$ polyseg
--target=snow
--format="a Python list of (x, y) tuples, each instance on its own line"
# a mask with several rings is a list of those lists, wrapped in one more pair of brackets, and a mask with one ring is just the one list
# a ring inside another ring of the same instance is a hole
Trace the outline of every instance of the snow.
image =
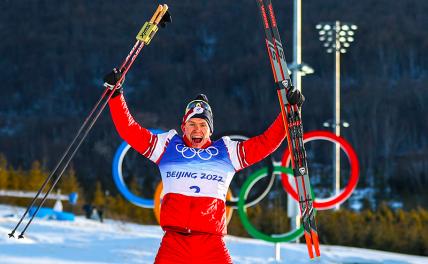
[[(27, 231), (24, 239), (10, 239), (8, 235), (18, 221), (25, 209), (0, 204), (0, 263), (9, 264), (69, 264), (90, 263), (94, 264), (107, 263), (153, 263), (163, 233), (159, 226), (140, 225), (107, 219), (104, 223), (86, 219), (78, 216), (74, 222), (64, 222), (52, 220), (35, 219)], [(428, 257), (413, 256), (366, 249), (336, 246), (321, 246), (322, 258), (315, 260), (309, 260), (305, 244), (285, 243), (280, 244), (281, 258), (279, 262), (275, 262), (275, 245), (255, 239), (226, 236), (226, 242), (234, 263), (291, 263), (296, 264), (307, 263), (342, 264), (428, 264)], [(18, 231), (15, 236), (19, 235)]]

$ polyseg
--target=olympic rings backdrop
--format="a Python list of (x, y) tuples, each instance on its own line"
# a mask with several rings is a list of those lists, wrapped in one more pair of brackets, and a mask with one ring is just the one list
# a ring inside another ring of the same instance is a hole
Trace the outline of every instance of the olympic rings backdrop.
[[(226, 211), (227, 223), (229, 223), (234, 209), (238, 209), (239, 216), (244, 227), (250, 235), (256, 238), (271, 242), (283, 242), (292, 241), (303, 235), (303, 226), (283, 234), (268, 235), (259, 231), (251, 224), (246, 212), (247, 208), (256, 204), (265, 197), (270, 190), (272, 186), (276, 173), (281, 173), (281, 181), (285, 190), (293, 199), (297, 201), (297, 193), (290, 183), (288, 175), (293, 176), (293, 170), (287, 166), (290, 162), (290, 154), (287, 147), (282, 159), (282, 166), (276, 166), (272, 168), (263, 168), (252, 173), (244, 182), (237, 197), (233, 196), (231, 189), (228, 190), (226, 201)], [(314, 207), (320, 210), (325, 210), (333, 207), (337, 204), (343, 203), (353, 192), (358, 182), (359, 174), (359, 165), (357, 156), (351, 145), (344, 139), (328, 131), (313, 131), (304, 134), (304, 143), (316, 140), (322, 140), (341, 145), (339, 146), (345, 153), (350, 163), (350, 177), (347, 186), (338, 194), (330, 198), (320, 199), (315, 198)], [(125, 156), (130, 147), (126, 142), (123, 142), (116, 151), (113, 161), (112, 170), (114, 181), (120, 193), (129, 201), (135, 205), (145, 208), (153, 208), (157, 221), (160, 222), (160, 211), (163, 187), (161, 180), (157, 185), (153, 199), (144, 199), (132, 193), (127, 187), (122, 175), (122, 165)], [(247, 201), (248, 195), (252, 187), (260, 180), (267, 176), (271, 176), (264, 190), (251, 199)], [(234, 140), (245, 140), (249, 137), (238, 135), (230, 135), (229, 137)], [(150, 129), (151, 132), (156, 134), (165, 132), (157, 129)]]

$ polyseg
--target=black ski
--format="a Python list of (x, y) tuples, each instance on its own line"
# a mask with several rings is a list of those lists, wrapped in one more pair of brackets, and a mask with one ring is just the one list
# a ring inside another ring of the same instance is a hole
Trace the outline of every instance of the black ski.
[(256, 0), (259, 6), (265, 32), (265, 40), (268, 53), (271, 64), (279, 100), (284, 123), (287, 135), (288, 147), (291, 154), (291, 160), (298, 193), (301, 216), (301, 221), (303, 225), (305, 238), (310, 258), (314, 258), (313, 248), (317, 257), (320, 257), (319, 243), (310, 184), (307, 164), (306, 153), (303, 141), (303, 128), (299, 106), (289, 104), (286, 95), (290, 91), (296, 88), (292, 84), (287, 65), (283, 48), (278, 29), (272, 5), (271, 0)]

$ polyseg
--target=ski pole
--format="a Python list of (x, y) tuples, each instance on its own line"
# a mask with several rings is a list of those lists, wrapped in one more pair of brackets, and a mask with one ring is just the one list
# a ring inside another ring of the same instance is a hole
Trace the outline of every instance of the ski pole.
[[(45, 180), (32, 200), (24, 213), (15, 227), (9, 235), (9, 237), (14, 237), (14, 234), (21, 223), (25, 217), (28, 213), (30, 209), (35, 203), (39, 196), (42, 191), (46, 186), (60, 166), (67, 155), (85, 127), (100, 104), (109, 90), (107, 87), (95, 105), (92, 109), (90, 113), (85, 119), (72, 141), (68, 146), (66, 150), (63, 154), (60, 159), (57, 163), (54, 169), (50, 174)], [(126, 63), (132, 54), (139, 43), (139, 41), (137, 41), (131, 51), (126, 58), (122, 64), (121, 69)]]
[(85, 131), (83, 136), (78, 143), (69, 157), (58, 176), (55, 178), (54, 182), (39, 204), (35, 212), (21, 233), (18, 238), (22, 238), (25, 232), (40, 209), (49, 194), (55, 186), (61, 177), (69, 163), (74, 156), (83, 141), (86, 137), (112, 96), (115, 90), (122, 81), (138, 55), (145, 44), (149, 44), (151, 40), (157, 31), (158, 27), (156, 26), (160, 23), (163, 28), (166, 23), (171, 22), (171, 17), (168, 11), (168, 5), (159, 5), (156, 11), (149, 22), (146, 22), (136, 37), (137, 41), (125, 59), (120, 68), (123, 69), (122, 75), (109, 94), (108, 95), (109, 88), (106, 88), (102, 95), (82, 125), (74, 138), (50, 175), (49, 175), (40, 188), (16, 226), (9, 235), (10, 238), (13, 237), (17, 229), (42, 191), (58, 169), (76, 141), (78, 139), (86, 125), (92, 117), (99, 105), (108, 93), (107, 98), (90, 123), (89, 127)]
[(25, 217), (28, 213), (31, 207), (34, 205), (40, 194), (47, 184), (51, 179), (67, 155), (73, 145), (74, 144), (86, 125), (95, 111), (102, 100), (105, 96), (108, 90), (109, 89), (106, 89), (101, 96), (96, 104), (92, 109), (90, 113), (86, 118), (76, 134), (72, 141), (68, 146), (66, 150), (61, 157), (59, 161), (56, 165), (54, 169), (50, 174), (45, 180), (42, 185), (37, 192), (35, 196), (32, 200), (24, 213), (15, 227), (9, 235), (9, 237), (14, 237), (14, 234), (21, 223)]
[[(37, 208), (34, 214), (33, 214), (21, 233), (18, 237), (18, 239), (21, 239), (29, 226), (33, 220), (35, 216), (43, 205), (47, 197), (60, 179), (62, 175), (82, 143), (106, 106), (108, 102), (113, 95), (114, 91), (121, 82), (138, 54), (141, 51), (143, 44), (139, 46), (139, 47), (134, 55), (130, 64), (126, 67), (124, 72), (121, 77), (115, 85), (108, 96), (107, 100), (105, 100), (101, 107), (98, 111), (95, 116), (90, 123), (88, 128), (85, 131), (83, 135), (71, 154), (67, 160), (60, 173), (58, 174), (53, 183), (42, 199)], [(110, 90), (107, 87), (106, 91)], [(105, 91), (103, 95), (104, 98)]]
[(89, 125), (89, 126), (85, 131), (83, 135), (71, 154), (68, 158), (65, 164), (62, 168), (61, 172), (57, 175), (53, 183), (46, 193), (37, 207), (36, 211), (35, 212), (27, 223), (20, 235), (19, 234), (18, 239), (24, 238), (24, 234), (38, 212), (43, 205), (47, 198), (47, 197), (53, 189), (60, 179), (65, 170), (76, 153), (82, 143), (95, 123), (106, 106), (108, 102), (108, 101), (114, 92), (115, 91), (112, 91), (101, 107), (96, 114)]

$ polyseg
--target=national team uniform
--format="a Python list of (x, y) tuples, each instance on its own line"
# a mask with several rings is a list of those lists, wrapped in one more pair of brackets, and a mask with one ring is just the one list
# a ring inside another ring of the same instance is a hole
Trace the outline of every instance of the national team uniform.
[(233, 263), (224, 242), (223, 237), (227, 232), (226, 219), (226, 194), (233, 176), (236, 172), (261, 160), (271, 153), (278, 147), (285, 137), (285, 131), (280, 114), (268, 129), (262, 134), (243, 142), (233, 141), (226, 136), (199, 149), (188, 147), (185, 140), (174, 130), (161, 134), (155, 135), (135, 122), (127, 107), (124, 97), (120, 95), (109, 101), (112, 117), (119, 135), (137, 151), (157, 164), (161, 173), (164, 195), (161, 206), (160, 224), (165, 232), (155, 263)]

